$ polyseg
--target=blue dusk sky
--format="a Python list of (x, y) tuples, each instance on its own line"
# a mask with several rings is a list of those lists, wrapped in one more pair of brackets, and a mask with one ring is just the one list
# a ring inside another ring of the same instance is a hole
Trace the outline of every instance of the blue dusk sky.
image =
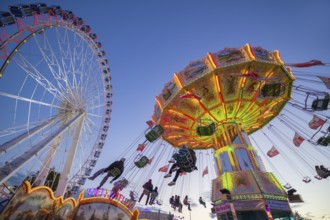
[[(126, 147), (130, 145), (132, 141), (146, 129), (146, 121), (150, 119), (154, 112), (155, 96), (160, 94), (165, 83), (171, 80), (175, 72), (179, 72), (192, 61), (202, 58), (209, 52), (216, 52), (225, 48), (238, 48), (248, 43), (255, 47), (259, 46), (271, 51), (279, 49), (281, 58), (286, 63), (292, 63), (308, 61), (314, 59), (321, 60), (326, 63), (330, 63), (330, 1), (326, 0), (310, 1), (306, 0), (276, 1), (254, 0), (234, 0), (230, 1), (216, 0), (129, 0), (98, 0), (94, 1), (86, 0), (50, 0), (44, 1), (48, 5), (59, 5), (66, 10), (72, 10), (75, 15), (83, 18), (86, 24), (90, 25), (100, 41), (108, 59), (111, 71), (113, 91), (113, 101), (110, 127), (106, 144), (97, 164), (96, 169), (104, 167), (118, 158)], [(291, 208), (312, 219), (330, 219), (330, 179), (304, 184), (298, 177), (289, 182), (298, 189), (306, 203), (292, 205)], [(196, 207), (192, 214), (191, 219), (198, 220), (210, 219), (209, 211), (210, 203), (207, 210), (200, 206)], [(8, 5), (34, 2), (19, 0), (0, 0), (0, 11), (8, 11)], [(291, 173), (285, 173), (287, 164), (273, 162), (282, 175), (291, 176)], [(329, 68), (325, 66), (316, 70), (330, 75)], [(96, 186), (96, 182), (87, 181), (86, 188)], [(187, 210), (179, 215), (189, 219), (189, 214)], [(323, 161), (327, 167), (330, 167), (329, 159)], [(165, 207), (163, 211), (171, 211), (169, 207)], [(206, 191), (212, 189), (204, 184)]]

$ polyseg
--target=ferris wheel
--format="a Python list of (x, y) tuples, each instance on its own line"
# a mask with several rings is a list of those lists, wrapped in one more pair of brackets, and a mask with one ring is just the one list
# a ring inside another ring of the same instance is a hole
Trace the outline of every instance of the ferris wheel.
[(106, 139), (109, 126), (112, 101), (112, 87), (108, 61), (96, 34), (92, 30), (81, 18), (74, 15), (72, 11), (62, 10), (60, 6), (48, 6), (44, 4), (32, 4), (26, 5), (21, 4), (8, 7), (10, 12), (0, 12), (0, 60), (0, 109), (0, 184), (9, 183), (9, 185), (19, 185), (23, 180), (28, 179), (35, 185), (47, 185), (53, 188), (56, 196), (74, 194), (85, 182), (87, 177), (92, 171), (100, 155)]

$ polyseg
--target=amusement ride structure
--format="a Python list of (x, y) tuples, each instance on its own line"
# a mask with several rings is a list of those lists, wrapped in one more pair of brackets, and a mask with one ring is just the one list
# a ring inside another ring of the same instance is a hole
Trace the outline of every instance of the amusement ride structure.
[[(315, 59), (306, 63), (285, 64), (281, 59), (278, 51), (269, 51), (260, 47), (254, 47), (248, 44), (239, 48), (226, 48), (191, 63), (165, 84), (161, 94), (157, 96), (153, 114), (146, 130), (125, 149), (121, 149), (118, 159), (126, 158), (124, 171), (111, 190), (100, 188), (83, 189), (86, 181), (90, 177), (104, 146), (109, 128), (112, 99), (110, 69), (101, 44), (89, 25), (70, 11), (63, 10), (58, 6), (48, 6), (43, 4), (9, 6), (10, 12), (1, 12), (0, 53), (1, 63), (0, 95), (1, 115), (6, 115), (0, 123), (0, 171), (1, 197), (6, 196), (6, 189), (10, 191), (7, 205), (0, 217), (37, 215), (54, 216), (70, 219), (110, 219), (115, 216), (121, 219), (138, 219), (138, 212), (135, 208), (145, 193), (147, 197), (146, 206), (169, 206), (176, 212), (176, 206), (167, 202), (170, 196), (189, 196), (189, 204), (198, 205), (190, 196), (192, 187), (199, 188), (200, 204), (207, 208), (202, 198), (207, 174), (209, 184), (207, 203), (211, 203), (210, 211), (222, 220), (233, 219), (272, 219), (293, 218), (289, 203), (304, 202), (302, 198), (272, 163), (273, 157), (282, 157), (305, 184), (315, 181), (322, 181), (330, 175), (328, 164), (324, 164), (330, 153), (329, 97), (330, 77), (322, 73), (300, 72), (294, 69), (327, 65)], [(160, 190), (151, 202), (142, 186), (150, 180)], [(174, 161), (179, 167), (179, 178), (167, 184), (170, 166)], [(44, 195), (44, 201), (30, 202), (36, 195)], [(16, 209), (25, 202), (32, 210)], [(270, 166), (272, 172), (266, 172), (264, 161)], [(199, 181), (192, 180), (196, 175)], [(150, 213), (144, 210), (145, 217)]]
[(1, 61), (0, 78), (0, 104), (7, 107), (1, 110), (3, 116), (1, 120), (0, 131), (0, 154), (1, 158), (0, 171), (0, 183), (19, 186), (23, 180), (28, 179), (32, 182), (34, 186), (43, 185), (51, 187), (55, 192), (56, 197), (66, 193), (73, 194), (86, 182), (86, 176), (90, 175), (100, 155), (107, 136), (109, 126), (112, 101), (112, 89), (110, 71), (105, 53), (102, 49), (102, 45), (90, 26), (85, 23), (82, 18), (76, 16), (72, 11), (62, 10), (60, 6), (48, 6), (39, 3), (27, 5), (22, 4), (9, 6), (10, 12), (1, 12), (0, 29), (0, 39), (1, 43), (0, 54)]

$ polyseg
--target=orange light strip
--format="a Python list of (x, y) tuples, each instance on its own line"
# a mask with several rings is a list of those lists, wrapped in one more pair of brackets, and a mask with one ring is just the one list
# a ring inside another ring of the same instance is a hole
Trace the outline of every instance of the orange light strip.
[(188, 131), (191, 129), (183, 127), (182, 127), (175, 125), (165, 125), (162, 127), (167, 128), (179, 129), (188, 130)]
[(242, 99), (240, 99), (240, 100), (235, 111), (236, 111), (235, 115), (234, 116), (235, 119), (239, 111), (239, 109), (242, 103)]
[(227, 112), (225, 106), (225, 102), (221, 92), (221, 89), (219, 81), (220, 80), (217, 74), (216, 76), (216, 84), (218, 89), (219, 95), (223, 109), (223, 112), (224, 110), (226, 121), (228, 117), (227, 115)]
[(156, 101), (161, 110), (162, 111), (163, 111), (163, 107), (161, 103), (161, 101), (160, 101), (158, 96), (156, 96)]
[(208, 53), (208, 57), (213, 68), (214, 69), (218, 68), (217, 67), (216, 63), (213, 56), (209, 51)]
[(250, 44), (246, 44), (245, 47), (245, 51), (247, 52), (248, 56), (251, 60), (256, 60), (255, 55), (253, 53), (252, 48)]
[(276, 62), (282, 65), (284, 65), (284, 62), (281, 60), (279, 51), (278, 50), (274, 50), (276, 51), (273, 51), (274, 59), (275, 57)]
[(178, 76), (175, 72), (174, 74), (174, 78), (173, 78), (175, 83), (179, 89), (182, 89), (183, 87), (183, 85)]
[(187, 118), (193, 121), (195, 121), (195, 119), (194, 118), (190, 116), (174, 110), (173, 109), (169, 109), (168, 112), (176, 114)]

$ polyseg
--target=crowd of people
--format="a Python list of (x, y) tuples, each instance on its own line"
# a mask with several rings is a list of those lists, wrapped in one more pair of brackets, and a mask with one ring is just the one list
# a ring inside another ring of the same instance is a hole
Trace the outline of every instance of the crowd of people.
[[(124, 170), (124, 166), (125, 158), (123, 158), (118, 161), (113, 162), (107, 167), (103, 168), (99, 170), (87, 179), (92, 180), (103, 174), (106, 174), (96, 189), (100, 189), (105, 183), (109, 177), (114, 177), (109, 183), (114, 183), (111, 197), (115, 197), (128, 183), (126, 179), (116, 181), (122, 174)], [(184, 172), (191, 172), (197, 170), (196, 163), (196, 156), (194, 151), (190, 149), (185, 148), (181, 148), (177, 153), (173, 155), (173, 159), (170, 160), (173, 164), (169, 172), (165, 177), (166, 178), (171, 176), (172, 172), (176, 172), (175, 176), (172, 182), (167, 185), (171, 186), (176, 184), (175, 183), (180, 174)], [(138, 202), (141, 202), (142, 198), (146, 195), (145, 205), (152, 205), (156, 203), (156, 199), (158, 195), (158, 187), (154, 187), (151, 178), (145, 183), (143, 185), (143, 190), (139, 198)], [(169, 202), (171, 206), (175, 211), (177, 208), (179, 213), (183, 213), (182, 212), (183, 205), (187, 207), (190, 212), (191, 210), (191, 205), (188, 199), (188, 195), (185, 196), (182, 203), (181, 200), (180, 195), (176, 195), (171, 197)], [(136, 197), (133, 191), (131, 191), (130, 196), (131, 200), (136, 201)], [(200, 196), (199, 201), (206, 209), (206, 204), (204, 200)]]

